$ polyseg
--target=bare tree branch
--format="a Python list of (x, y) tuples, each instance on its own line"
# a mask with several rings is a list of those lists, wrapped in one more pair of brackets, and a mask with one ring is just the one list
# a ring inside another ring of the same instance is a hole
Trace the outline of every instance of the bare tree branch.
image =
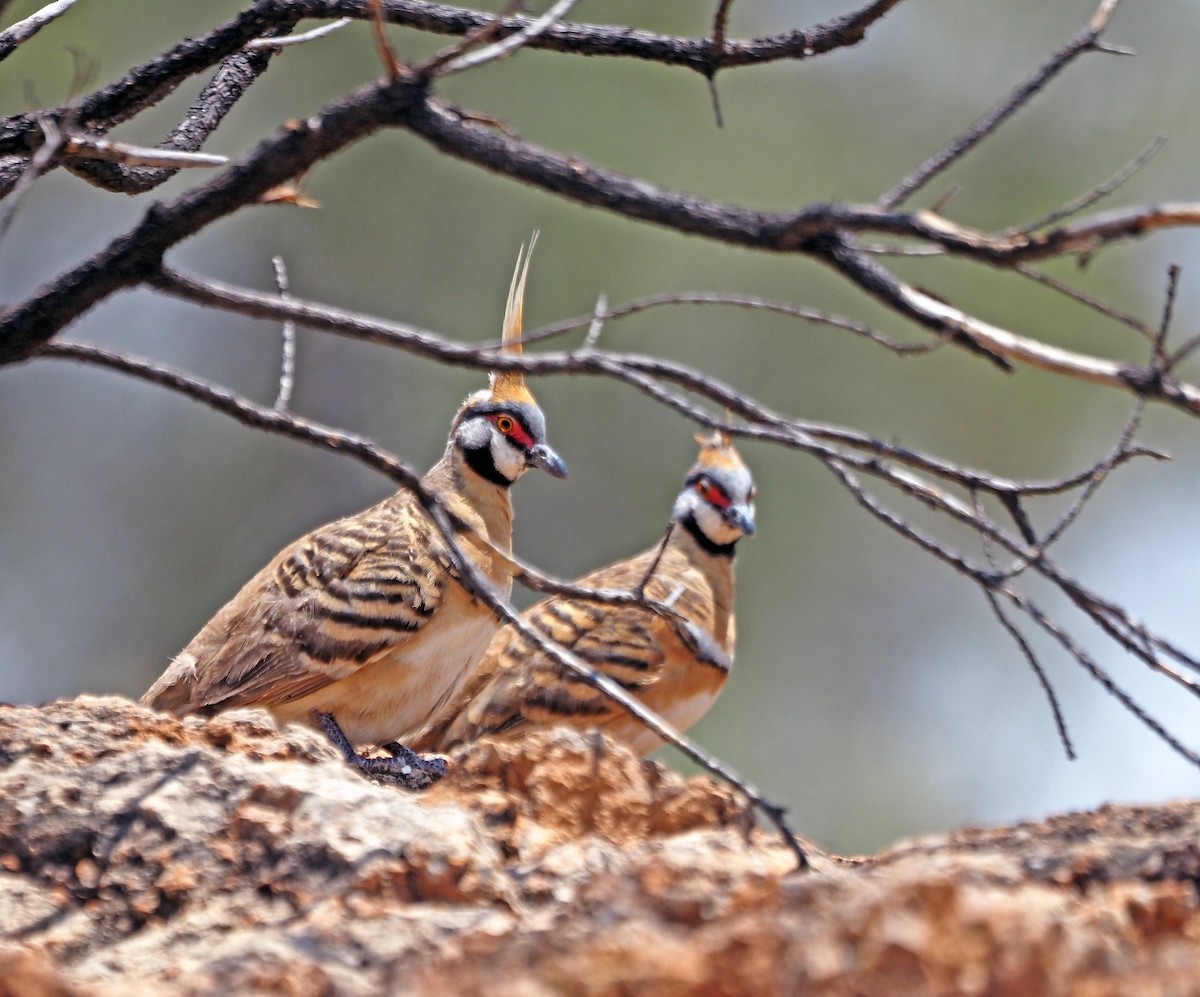
[(1129, 391), (1148, 400), (1160, 401), (1193, 415), (1200, 415), (1200, 387), (1136, 364), (1111, 361), (1076, 353), (1018, 335), (971, 316), (907, 284), (847, 244), (831, 246), (830, 258), (839, 270), (878, 299), (928, 327), (939, 330), (950, 330), (973, 341), (990, 352), (1044, 370)]
[[(89, 130), (104, 130), (127, 120), (166, 95), (186, 79), (222, 61), (259, 37), (287, 34), (296, 22), (306, 17), (372, 19), (374, 0), (257, 0), (251, 8), (206, 35), (180, 43), (169, 52), (134, 69), (121, 80), (80, 100), (80, 123)], [(530, 47), (577, 54), (633, 57), (708, 72), (712, 67), (712, 51), (708, 39), (686, 39), (600, 25), (560, 24), (528, 43)], [(720, 68), (768, 63), (782, 59), (808, 58), (861, 42), (867, 29), (902, 0), (874, 0), (860, 10), (811, 27), (764, 38), (726, 43)], [(463, 35), (486, 28), (494, 18), (482, 12), (415, 0), (385, 0), (381, 9), (386, 21), (430, 32)], [(0, 119), (0, 156), (30, 152), (38, 137), (36, 120), (27, 114)], [(500, 38), (524, 30), (531, 21), (525, 17), (506, 18), (495, 31)], [(56, 108), (45, 112), (52, 118), (62, 118), (68, 108)]]
[[(859, 43), (870, 28), (902, 0), (874, 0), (858, 10), (809, 27), (755, 39), (727, 40), (716, 66), (710, 40), (673, 37), (627, 27), (573, 23), (561, 23), (529, 42), (529, 47), (579, 55), (626, 57), (685, 67), (705, 75), (717, 69), (764, 64), (781, 60), (807, 59)], [(464, 35), (487, 28), (493, 18), (486, 12), (413, 0), (383, 0), (383, 13), (387, 21), (432, 33)], [(364, 17), (365, 0), (297, 0), (309, 17)], [(499, 38), (524, 30), (534, 20), (527, 16), (504, 17), (495, 32)]]
[[(201, 305), (225, 309), (250, 317), (280, 322), (290, 318), (308, 328), (391, 346), (444, 363), (476, 369), (512, 369), (534, 374), (581, 374), (614, 378), (643, 390), (708, 428), (728, 429), (737, 435), (783, 444), (821, 457), (838, 455), (823, 444), (847, 446), (867, 454), (867, 465), (882, 457), (936, 477), (995, 494), (1047, 495), (1060, 493), (1088, 482), (1093, 469), (1055, 481), (1023, 482), (945, 462), (926, 454), (837, 426), (790, 418), (772, 411), (740, 391), (682, 365), (661, 358), (593, 349), (515, 357), (498, 349), (499, 343), (481, 347), (454, 343), (430, 331), (293, 298), (284, 301), (275, 296), (239, 288), (211, 280), (202, 281), (166, 268), (149, 282), (159, 290)], [(699, 395), (747, 420), (751, 426), (728, 427), (683, 401), (653, 390), (658, 377)], [(1144, 455), (1159, 456), (1141, 449), (1130, 451), (1122, 460)]]
[[(260, 0), (255, 5), (230, 22), (199, 38), (185, 40), (167, 52), (133, 69), (121, 80), (64, 106), (40, 112), (56, 120), (72, 119), (87, 132), (101, 132), (128, 120), (165, 97), (186, 79), (211, 67), (239, 51), (247, 42), (264, 35), (287, 31), (305, 14), (284, 0)], [(39, 132), (35, 113), (0, 118), (0, 155), (29, 153), (37, 145)]]
[[(182, 120), (157, 147), (165, 154), (178, 153), (198, 155), (199, 150), (249, 88), (268, 69), (273, 50), (234, 52), (224, 60), (213, 77), (205, 86)], [(178, 166), (169, 162), (144, 164), (124, 163), (117, 165), (94, 163), (85, 159), (66, 160), (64, 164), (70, 172), (104, 189), (129, 194), (144, 193), (160, 185), (176, 173)], [(224, 157), (215, 157), (224, 165), (227, 161)]]

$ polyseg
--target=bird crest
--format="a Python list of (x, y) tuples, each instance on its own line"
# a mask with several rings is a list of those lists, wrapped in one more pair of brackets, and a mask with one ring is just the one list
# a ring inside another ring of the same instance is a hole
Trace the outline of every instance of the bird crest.
[(722, 430), (716, 430), (711, 436), (696, 434), (695, 439), (700, 446), (700, 451), (695, 469), (741, 469), (746, 466), (740, 455), (734, 446), (730, 435)]
[[(527, 252), (523, 244), (519, 253), (507, 300), (502, 336), (502, 351), (513, 356), (520, 356), (524, 353), (521, 340), (523, 323), (523, 302), (530, 258), (537, 240), (537, 231), (530, 240)], [(533, 397), (525, 383), (523, 371), (518, 370), (492, 371), (490, 378), (491, 401), (497, 403), (534, 403)]]

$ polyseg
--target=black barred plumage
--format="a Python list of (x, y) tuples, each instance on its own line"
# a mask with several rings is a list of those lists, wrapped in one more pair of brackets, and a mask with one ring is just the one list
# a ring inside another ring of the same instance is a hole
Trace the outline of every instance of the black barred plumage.
[[(701, 458), (689, 474), (675, 506), (672, 530), (664, 545), (585, 576), (576, 584), (597, 589), (635, 590), (644, 583), (648, 599), (668, 607), (667, 613), (644, 606), (607, 604), (553, 595), (522, 614), (529, 624), (614, 681), (683, 730), (701, 716), (714, 699), (731, 671), (735, 638), (733, 552), (739, 537), (754, 533), (754, 485), (749, 472), (726, 437), (702, 440)], [(599, 727), (644, 753), (658, 746), (660, 740), (602, 693), (558, 663), (510, 625), (495, 635), (475, 676), (458, 700), (413, 743), (421, 750), (443, 752), (479, 737), (514, 737), (530, 727), (562, 723)]]
[[(411, 493), (401, 491), (370, 509), (316, 529), (285, 548), (209, 621), (143, 697), (144, 703), (181, 715), (255, 705), (269, 709), (279, 721), (308, 723), (327, 733), (351, 763), (373, 778), (391, 777), (403, 785), (423, 785), (441, 770), (393, 744), (420, 730), (463, 687), (497, 626), (488, 608), (462, 586), (445, 540)], [(564, 478), (566, 466), (545, 441), (545, 421), (518, 371), (494, 375), (491, 388), (470, 396), (456, 414), (443, 458), (422, 478), (422, 486), (467, 527), (459, 543), (463, 551), (504, 595), (510, 590), (512, 510), (509, 486), (532, 466)], [(519, 259), (505, 315), (504, 348), (518, 354), (525, 270)], [(364, 758), (352, 744), (383, 745), (396, 758)]]

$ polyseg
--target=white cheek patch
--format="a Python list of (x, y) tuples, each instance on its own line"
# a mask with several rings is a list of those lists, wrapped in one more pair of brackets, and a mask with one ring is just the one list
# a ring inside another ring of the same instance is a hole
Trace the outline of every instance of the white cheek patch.
[(694, 516), (697, 524), (706, 537), (716, 544), (724, 546), (732, 543), (741, 538), (742, 532), (726, 522), (721, 514), (706, 502), (696, 502), (694, 509)]
[(514, 481), (522, 475), (528, 468), (523, 451), (519, 449), (505, 437), (497, 433), (493, 433), (490, 447), (494, 465), (499, 472), (510, 481)]

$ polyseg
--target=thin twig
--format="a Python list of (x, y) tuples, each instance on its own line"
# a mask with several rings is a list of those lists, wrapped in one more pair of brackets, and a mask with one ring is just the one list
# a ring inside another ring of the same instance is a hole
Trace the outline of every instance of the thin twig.
[(352, 23), (354, 19), (349, 17), (345, 17), (334, 22), (316, 27), (306, 32), (282, 37), (270, 37), (254, 39), (243, 46), (244, 50), (276, 50), (304, 44), (326, 36)]
[(646, 588), (658, 567), (676, 527), (676, 523), (673, 518), (668, 524), (666, 528), (651, 560), (644, 574), (633, 591), (639, 599), (645, 599)]
[(167, 148), (146, 147), (83, 135), (72, 135), (67, 139), (65, 153), (74, 157), (99, 160), (135, 167), (155, 167), (173, 170), (189, 168), (211, 168), (227, 165), (229, 160), (226, 156), (175, 150)]
[(459, 57), (468, 50), (491, 41), (503, 29), (505, 18), (510, 16), (522, 7), (522, 0), (508, 0), (504, 8), (486, 24), (469, 32), (457, 43), (441, 50), (428, 60), (414, 68), (414, 74), (420, 79), (431, 79), (437, 76), (442, 68)]
[(445, 76), (473, 68), (508, 56), (558, 24), (575, 5), (579, 0), (557, 0), (542, 16), (534, 20), (521, 30), (510, 36), (476, 51), (464, 54), (447, 62), (440, 67), (438, 75)]
[(368, 0), (368, 8), (371, 14), (371, 27), (377, 50), (389, 80), (394, 82), (400, 78), (404, 69), (404, 65), (396, 56), (387, 37), (385, 24), (383, 0)]
[[(765, 311), (801, 319), (809, 323), (820, 324), (854, 333), (900, 355), (921, 354), (940, 348), (943, 342), (901, 343), (866, 324), (821, 310), (782, 301), (735, 293), (699, 292), (679, 292), (645, 296), (607, 310), (601, 318), (605, 320), (617, 320), (654, 308), (675, 305), (718, 305)], [(526, 345), (554, 338), (583, 327), (596, 319), (594, 315), (568, 319), (529, 331), (521, 339)]]
[[(995, 589), (1059, 642), (1081, 666), (1128, 710), (1182, 757), (1200, 768), (1200, 756), (1185, 746), (1149, 715), (1055, 623), (1047, 617), (1023, 594), (1006, 585)], [(930, 537), (920, 532), (875, 501), (838, 461), (825, 461), (826, 465), (844, 485), (861, 507), (885, 524), (947, 564), (985, 589), (993, 589), (996, 585), (995, 576), (980, 571)], [(1160, 664), (1160, 672), (1178, 680), (1180, 676), (1163, 670)], [(1105, 621), (1092, 617), (1103, 626)], [(1065, 581), (1059, 575), (1056, 580)]]
[(1130, 328), (1148, 340), (1152, 338), (1153, 332), (1144, 322), (1134, 316), (1124, 312), (1107, 302), (1086, 293), (1052, 276), (1025, 264), (1019, 263), (1012, 268), (1018, 273), (1059, 293), (1089, 308)]
[(1009, 233), (1028, 233), (1046, 228), (1089, 207), (1115, 191), (1137, 173), (1162, 147), (1166, 141), (1166, 136), (1159, 135), (1132, 160), (1114, 175), (1074, 200), (1069, 202), (1035, 222), (1009, 229)]
[[(295, 343), (296, 331), (294, 322), (286, 319), (282, 325), (282, 342), (281, 361), (277, 395), (274, 405), (275, 411), (287, 412), (293, 390), (295, 373)], [(277, 290), (281, 299), (286, 300), (290, 297), (287, 271), (285, 262), (282, 256), (277, 255), (272, 259)]]
[(586, 351), (594, 349), (602, 332), (607, 312), (607, 295), (602, 291), (598, 296), (591, 323), (580, 349)]
[(67, 12), (79, 0), (55, 0), (33, 14), (0, 32), (0, 60), (6, 58), (18, 47), (31, 38), (44, 27)]
[(1064, 648), (1070, 656), (1086, 670), (1106, 691), (1120, 702), (1124, 708), (1140, 721), (1174, 751), (1193, 765), (1200, 767), (1200, 755), (1188, 748), (1152, 717), (1127, 693), (1058, 625), (1041, 611), (1035, 604), (1019, 593), (1007, 588), (999, 590), (1015, 605)]
[(1177, 264), (1171, 264), (1168, 268), (1168, 286), (1161, 319), (1157, 332), (1152, 344), (1151, 365), (1159, 371), (1165, 370), (1168, 361), (1165, 350), (1165, 344), (1172, 319), (1175, 305), (1181, 271), (1181, 267)]
[(1051, 80), (1079, 55), (1096, 47), (1097, 40), (1107, 26), (1119, 0), (1103, 0), (1082, 32), (1060, 49), (1028, 79), (965, 132), (919, 166), (876, 202), (881, 207), (890, 209), (898, 206), (968, 152), (977, 146), (1018, 110), (1022, 108)]
[[(1004, 612), (991, 586), (980, 586), (991, 611), (1001, 626), (1015, 643), (1040, 684), (1049, 703), (1059, 739), (1069, 760), (1076, 760), (1076, 755), (1057, 694), (1037, 656), (1021, 632)], [(985, 536), (982, 540), (985, 554), (993, 572), (1000, 572), (990, 539)], [(978, 492), (972, 491), (977, 516), (982, 518), (984, 511)]]
[(716, 81), (716, 77), (726, 45), (726, 33), (729, 11), (733, 0), (719, 0), (713, 24), (711, 48), (712, 56), (712, 66), (706, 77), (717, 128), (723, 128), (723, 116)]
[(1193, 354), (1200, 345), (1200, 333), (1191, 337), (1182, 344), (1166, 361), (1163, 368), (1165, 372), (1171, 371), (1179, 364)]
[(1115, 445), (1105, 459), (1095, 467), (1085, 486), (1076, 496), (1072, 504), (1047, 533), (1040, 544), (1040, 552), (1047, 550), (1055, 544), (1069, 528), (1111, 472), (1128, 452), (1133, 439), (1139, 428), (1145, 409), (1145, 399), (1137, 398)]
[(1152, 376), (1145, 368), (1077, 353), (1020, 336), (971, 316), (902, 281), (850, 246), (844, 244), (833, 248), (829, 258), (838, 269), (875, 296), (926, 325), (945, 330), (951, 330), (996, 355), (1044, 370), (1129, 391), (1152, 400), (1160, 400), (1195, 415), (1200, 415), (1200, 388), (1167, 376)]
[(64, 137), (60, 129), (49, 119), (44, 119), (42, 123), (43, 133), (43, 142), (30, 159), (19, 179), (9, 192), (9, 202), (0, 213), (0, 242), (2, 242), (26, 194), (37, 180), (48, 170), (63, 147)]

